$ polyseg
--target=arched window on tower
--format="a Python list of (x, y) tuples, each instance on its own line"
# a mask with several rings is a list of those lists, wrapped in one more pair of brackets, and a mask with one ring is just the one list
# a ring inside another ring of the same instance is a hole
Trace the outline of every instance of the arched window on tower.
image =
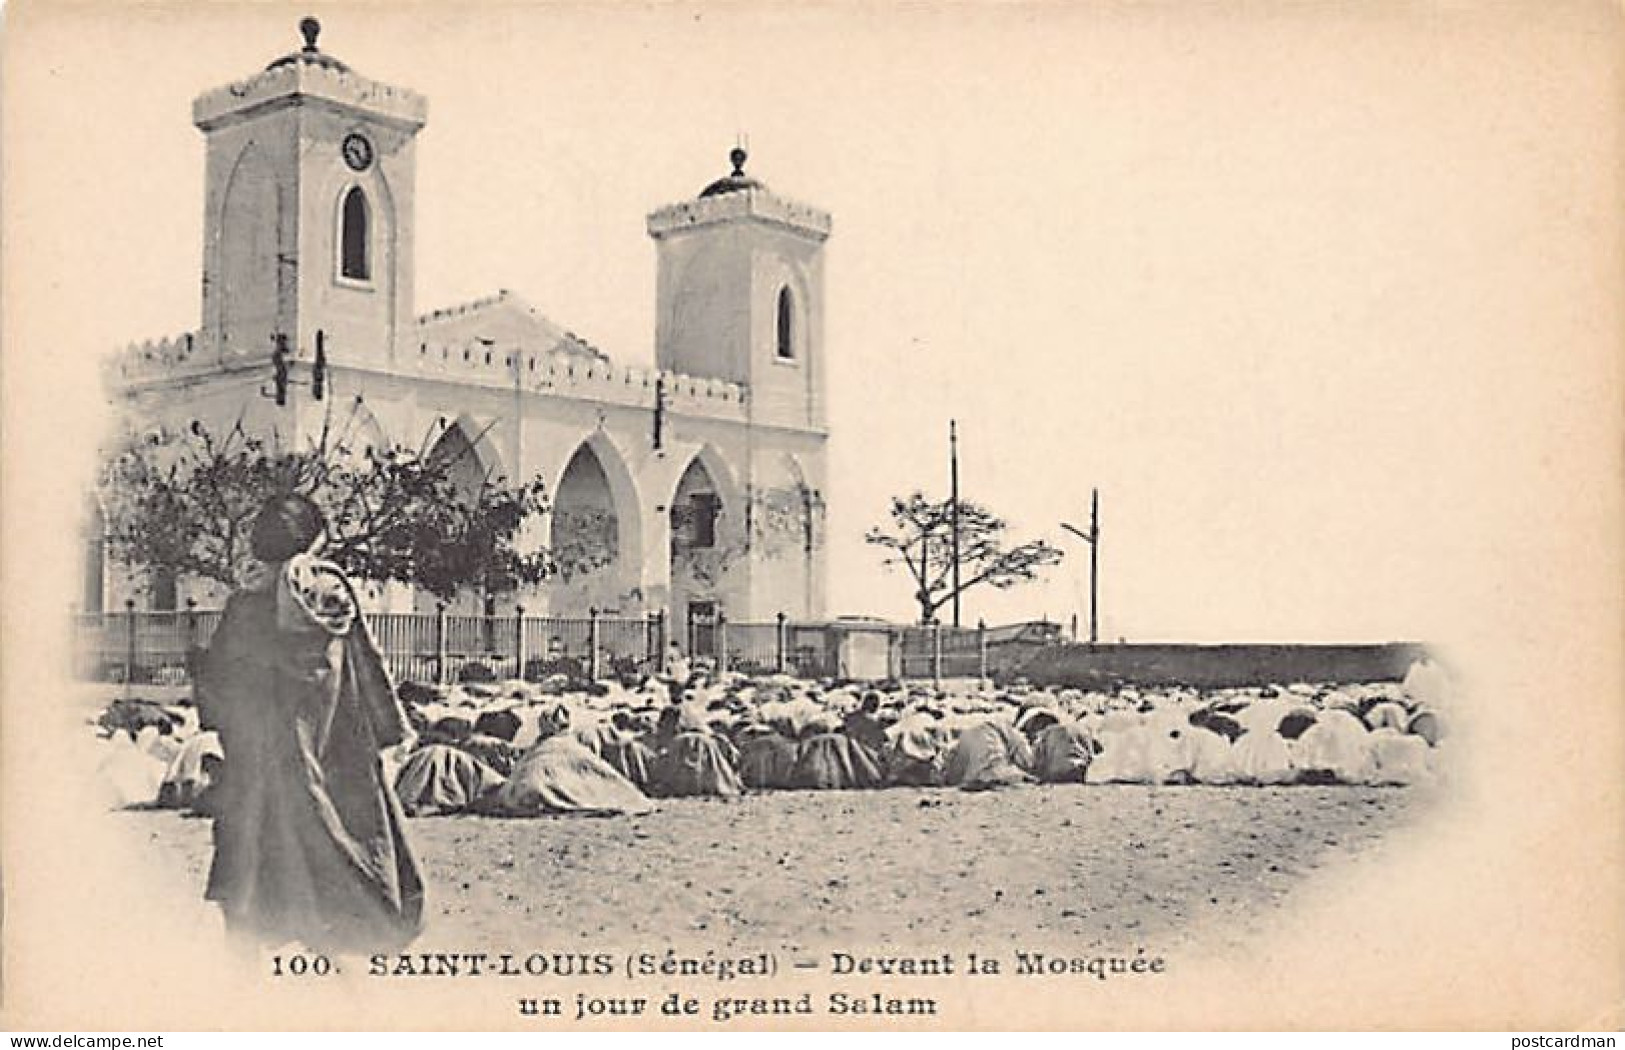
[(777, 341), (776, 346), (778, 359), (793, 360), (796, 356), (794, 340), (794, 297), (790, 288), (786, 286), (779, 291), (777, 303)]
[(364, 194), (360, 187), (352, 187), (347, 192), (343, 201), (341, 218), (341, 275), (345, 278), (364, 281), (370, 279), (369, 208)]

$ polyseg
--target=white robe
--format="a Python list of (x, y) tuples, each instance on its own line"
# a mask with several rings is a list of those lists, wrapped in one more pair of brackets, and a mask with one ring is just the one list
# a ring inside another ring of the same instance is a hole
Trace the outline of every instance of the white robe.
[(1282, 697), (1268, 697), (1255, 700), (1232, 716), (1248, 733), (1259, 732), (1273, 733), (1283, 718), (1298, 705)]
[(1365, 726), (1357, 718), (1345, 711), (1328, 711), (1321, 713), (1316, 722), (1295, 741), (1292, 748), (1294, 763), (1300, 772), (1329, 773), (1343, 784), (1368, 784), (1377, 770)]
[(104, 789), (102, 798), (112, 809), (134, 805), (147, 805), (155, 802), (169, 761), (150, 753), (129, 738), (127, 733), (119, 731), (107, 742), (97, 770), (98, 781)]
[(1371, 747), (1375, 769), (1371, 782), (1375, 784), (1405, 786), (1429, 783), (1434, 777), (1433, 759), (1434, 751), (1423, 738), (1387, 727), (1371, 733)]
[(1186, 766), (1196, 782), (1209, 785), (1228, 785), (1236, 783), (1241, 779), (1233, 746), (1227, 737), (1202, 727), (1192, 726), (1183, 736), (1187, 755)]
[(1417, 660), (1411, 665), (1403, 682), (1403, 690), (1418, 706), (1438, 710), (1448, 710), (1451, 703), (1453, 688), (1447, 673), (1439, 664), (1427, 658)]
[(1290, 783), (1296, 778), (1289, 743), (1272, 729), (1268, 731), (1251, 730), (1243, 734), (1233, 745), (1233, 755), (1239, 782), (1264, 785)]
[(1087, 770), (1084, 779), (1086, 784), (1129, 783), (1154, 783), (1156, 778), (1152, 763), (1152, 737), (1147, 728), (1136, 720), (1135, 724), (1127, 724), (1123, 721), (1108, 721), (1097, 733), (1097, 740), (1102, 749)]

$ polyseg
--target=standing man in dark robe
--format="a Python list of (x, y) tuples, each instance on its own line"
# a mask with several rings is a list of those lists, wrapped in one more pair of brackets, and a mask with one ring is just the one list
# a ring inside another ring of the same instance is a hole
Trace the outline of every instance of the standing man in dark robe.
[(356, 952), (404, 946), (422, 926), (423, 882), (404, 834), (402, 809), (383, 769), (380, 751), (410, 742), (411, 730), (361, 613), (355, 590), (339, 568), (313, 555), (326, 532), (325, 518), (311, 499), (292, 494), (269, 502), (255, 521), (249, 546), (260, 563), (229, 601), (200, 668), (196, 697), (205, 727), (218, 729), (225, 757), (207, 898), (221, 904), (229, 933), (241, 943), (279, 944), (294, 941), (314, 950)]

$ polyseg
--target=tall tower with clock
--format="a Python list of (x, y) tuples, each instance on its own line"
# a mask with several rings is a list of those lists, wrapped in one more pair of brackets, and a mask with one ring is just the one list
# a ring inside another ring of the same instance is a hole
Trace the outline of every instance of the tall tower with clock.
[(207, 136), (202, 316), (202, 348), (226, 361), (264, 358), (281, 336), (293, 357), (310, 357), (321, 331), (327, 353), (351, 365), (385, 364), (414, 332), (412, 242), (416, 134), (424, 123), (427, 108), (421, 95), (366, 79), (317, 46), (320, 25), (310, 17), (300, 23), (304, 46), (271, 62), (262, 73), (201, 95), (193, 104), (193, 123)]

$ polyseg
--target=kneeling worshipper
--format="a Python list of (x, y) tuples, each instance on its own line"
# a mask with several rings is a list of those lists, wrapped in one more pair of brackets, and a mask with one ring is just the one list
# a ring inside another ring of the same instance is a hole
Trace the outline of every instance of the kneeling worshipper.
[(635, 815), (651, 812), (655, 807), (639, 789), (569, 732), (570, 715), (561, 704), (542, 723), (544, 736), (521, 758), (509, 779), (480, 806), (482, 812), (511, 816), (530, 816), (546, 814)]
[(799, 752), (798, 743), (784, 732), (782, 727), (758, 719), (743, 724), (735, 735), (734, 742), (739, 755), (737, 770), (745, 787), (754, 790), (777, 790), (791, 787)]
[(1232, 785), (1241, 779), (1230, 737), (1204, 724), (1192, 723), (1183, 735), (1185, 750), (1185, 766), (1193, 783), (1209, 785)]
[(944, 766), (943, 783), (966, 790), (984, 790), (1031, 782), (1033, 778), (1028, 771), (1032, 761), (1030, 748), (1013, 725), (993, 719), (987, 719), (964, 727), (949, 752)]
[(655, 736), (659, 745), (651, 785), (654, 795), (666, 797), (736, 797), (743, 793), (743, 786), (736, 771), (737, 751), (729, 740), (712, 732), (703, 712), (691, 704), (665, 708), (661, 713)]
[(1404, 706), (1393, 700), (1383, 700), (1373, 705), (1365, 713), (1363, 720), (1368, 729), (1374, 731), (1386, 728), (1404, 732), (1408, 726), (1409, 715)]
[(826, 715), (806, 726), (791, 779), (792, 788), (819, 790), (876, 788), (883, 783), (882, 773), (874, 757), (866, 747), (842, 731), (833, 715)]
[(395, 787), (404, 811), (410, 816), (455, 814), (471, 810), (487, 794), (501, 787), (506, 780), (501, 773), (468, 751), (447, 744), (429, 744), (416, 748), (406, 760), (395, 780)]
[(1088, 769), (1095, 756), (1095, 742), (1092, 733), (1079, 721), (1058, 718), (1051, 712), (1034, 709), (1037, 714), (1025, 719), (1029, 724), (1024, 727), (1037, 733), (1034, 747), (1033, 772), (1039, 781), (1051, 783), (1083, 783)]
[(510, 775), (524, 752), (512, 742), (521, 728), (521, 721), (516, 713), (506, 710), (482, 712), (476, 719), (471, 734), (454, 742), (453, 746), (478, 760), (504, 779)]
[(1407, 786), (1428, 784), (1435, 779), (1434, 758), (1435, 753), (1423, 737), (1391, 728), (1382, 728), (1370, 733), (1370, 746), (1375, 769), (1370, 780), (1371, 784), (1389, 786)]
[(1313, 723), (1292, 743), (1293, 761), (1299, 772), (1299, 779), (1306, 783), (1366, 784), (1375, 775), (1376, 767), (1366, 726), (1359, 718), (1346, 710), (1334, 709), (1320, 712)]
[(165, 773), (157, 795), (157, 803), (160, 807), (182, 809), (213, 816), (215, 788), (219, 781), (224, 757), (218, 734), (210, 731), (197, 733), (184, 741)]
[(1278, 724), (1268, 729), (1258, 728), (1246, 730), (1231, 746), (1238, 782), (1257, 785), (1279, 785), (1294, 782), (1296, 774), (1289, 743), (1278, 731)]
[(148, 807), (157, 801), (164, 779), (175, 753), (167, 743), (160, 744), (161, 739), (159, 727), (149, 724), (134, 733), (117, 730), (107, 741), (105, 752), (97, 767), (97, 781), (106, 788), (106, 800), (111, 808)]
[(625, 711), (615, 711), (609, 723), (600, 725), (589, 746), (610, 765), (642, 791), (646, 791), (651, 780), (654, 754), (639, 738), (632, 713)]
[(1407, 727), (1408, 732), (1422, 737), (1431, 746), (1437, 746), (1444, 735), (1443, 725), (1439, 714), (1432, 709), (1422, 708), (1412, 715)]
[(878, 761), (884, 750), (887, 742), (886, 730), (877, 717), (880, 701), (880, 693), (870, 690), (863, 696), (858, 709), (847, 714), (842, 720), (841, 731), (869, 751), (870, 757)]
[(1147, 758), (1152, 784), (1190, 784), (1196, 781), (1193, 767), (1197, 756), (1197, 749), (1193, 746), (1192, 733), (1194, 728), (1188, 719), (1195, 709), (1181, 703), (1169, 703), (1143, 715), (1143, 729), (1147, 737)]
[(883, 755), (883, 772), (887, 782), (897, 786), (938, 786), (942, 781), (943, 764), (936, 718), (921, 709), (911, 709), (887, 730), (888, 741)]
[(227, 929), (243, 948), (254, 941), (275, 945), (295, 941), (314, 951), (349, 952), (395, 949), (411, 941), (421, 929), (423, 882), (404, 832), (404, 817), (380, 756), (410, 739), (410, 728), (349, 580), (337, 566), (315, 556), (327, 528), (321, 511), (307, 497), (292, 495), (270, 500), (253, 523), (249, 548), (257, 560), (229, 600), (200, 664), (196, 692), (203, 727), (218, 731), (224, 755), (207, 896), (223, 908)]
[(1152, 765), (1152, 729), (1146, 725), (1143, 716), (1135, 712), (1114, 711), (1103, 717), (1094, 730), (1100, 752), (1085, 772), (1085, 782), (1092, 785), (1117, 783), (1146, 784), (1155, 782), (1156, 774)]

